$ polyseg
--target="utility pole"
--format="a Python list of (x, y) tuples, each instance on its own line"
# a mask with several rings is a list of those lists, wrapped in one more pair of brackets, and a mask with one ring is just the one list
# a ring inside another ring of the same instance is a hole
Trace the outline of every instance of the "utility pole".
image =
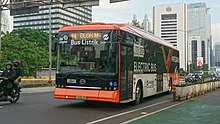
[(52, 34), (51, 27), (51, 6), (52, 0), (51, 1), (49, 7), (49, 81), (47, 82), (51, 83), (52, 82), (51, 79), (51, 73), (52, 69), (50, 68), (52, 68), (52, 64), (51, 51), (51, 34), (52, 36), (51, 32)]

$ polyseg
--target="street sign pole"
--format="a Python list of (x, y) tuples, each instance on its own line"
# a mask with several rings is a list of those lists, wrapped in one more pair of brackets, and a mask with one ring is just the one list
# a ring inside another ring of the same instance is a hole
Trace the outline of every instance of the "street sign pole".
[[(51, 74), (52, 68), (51, 70), (52, 62), (51, 58), (52, 60), (51, 55), (51, 32), (52, 34), (51, 27), (51, 3), (49, 6), (49, 81), (47, 82), (51, 83), (52, 82), (51, 79)], [(51, 1), (52, 3), (52, 0)]]

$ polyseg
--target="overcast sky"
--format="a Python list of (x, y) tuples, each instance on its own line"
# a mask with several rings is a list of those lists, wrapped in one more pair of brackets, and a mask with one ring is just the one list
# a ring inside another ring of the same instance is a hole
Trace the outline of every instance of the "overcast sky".
[(220, 42), (220, 18), (219, 14), (220, 10), (220, 0), (131, 0), (124, 2), (115, 3), (110, 4), (108, 0), (100, 0), (100, 5), (98, 6), (93, 7), (93, 11), (92, 15), (93, 19), (92, 18), (93, 22), (115, 22), (124, 23), (131, 22), (132, 19), (134, 14), (136, 15), (139, 20), (143, 20), (145, 13), (147, 13), (150, 19), (151, 18), (152, 19), (153, 10), (153, 6), (159, 4), (167, 4), (186, 3), (197, 3), (202, 2), (207, 4), (207, 7), (212, 8), (210, 9), (212, 24), (212, 29), (213, 41), (216, 42)]

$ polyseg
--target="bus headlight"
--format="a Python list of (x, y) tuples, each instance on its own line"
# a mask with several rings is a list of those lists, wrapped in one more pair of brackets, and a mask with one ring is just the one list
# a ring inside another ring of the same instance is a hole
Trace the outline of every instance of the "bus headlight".
[(110, 82), (109, 85), (110, 87), (113, 86), (113, 82)]
[(118, 86), (118, 82), (115, 81), (113, 84), (114, 87), (117, 87)]

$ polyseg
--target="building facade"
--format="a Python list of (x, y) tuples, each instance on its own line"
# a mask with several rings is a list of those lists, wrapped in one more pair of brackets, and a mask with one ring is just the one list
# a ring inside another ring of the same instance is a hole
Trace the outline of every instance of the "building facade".
[(220, 43), (216, 43), (214, 47), (215, 51), (215, 66), (220, 67)]
[(9, 17), (10, 19), (9, 12), (10, 11), (2, 11), (1, 14), (1, 24), (0, 22), (1, 26), (1, 30), (2, 32), (6, 32), (12, 30), (10, 28)]
[(187, 15), (186, 11), (187, 7), (186, 4), (172, 4), (170, 5), (158, 5), (154, 6), (153, 11), (153, 24), (154, 34), (171, 43), (180, 51), (180, 68), (187, 69), (187, 53), (186, 55), (188, 47), (186, 46), (187, 32)]
[[(62, 5), (52, 5), (51, 8), (51, 25), (52, 33), (58, 33), (59, 28), (63, 26), (71, 25), (72, 26), (76, 25), (80, 25), (88, 23), (92, 21), (92, 7), (82, 7), (66, 8), (62, 8)], [(14, 27), (15, 29), (20, 28), (25, 28), (40, 29), (47, 32), (49, 31), (49, 6), (41, 6), (39, 9), (39, 13), (25, 14), (14, 16)]]
[[(209, 12), (209, 8), (207, 7), (205, 3), (195, 3), (191, 4), (188, 4), (187, 7), (187, 17), (188, 23), (187, 27), (188, 31), (188, 44), (190, 49), (189, 50), (189, 54), (190, 56), (188, 60), (192, 62), (191, 63), (196, 65), (197, 61), (197, 57), (203, 57), (203, 62), (204, 64), (208, 64), (209, 68), (211, 65), (211, 57), (212, 53), (211, 52), (212, 48), (211, 29), (211, 16)], [(196, 53), (194, 47), (197, 47)], [(196, 41), (195, 39), (196, 37)]]
[(154, 34), (164, 39), (173, 44), (174, 47), (175, 45), (180, 52), (180, 68), (183, 68), (184, 70), (188, 70), (190, 65), (192, 64), (197, 65), (197, 57), (203, 57), (203, 63), (208, 64), (209, 68), (211, 64), (211, 45), (212, 47), (211, 41), (212, 43), (211, 36), (211, 16), (207, 7), (205, 3), (195, 3), (191, 4), (176, 4), (162, 5), (158, 5), (154, 6), (153, 20), (154, 24)]

